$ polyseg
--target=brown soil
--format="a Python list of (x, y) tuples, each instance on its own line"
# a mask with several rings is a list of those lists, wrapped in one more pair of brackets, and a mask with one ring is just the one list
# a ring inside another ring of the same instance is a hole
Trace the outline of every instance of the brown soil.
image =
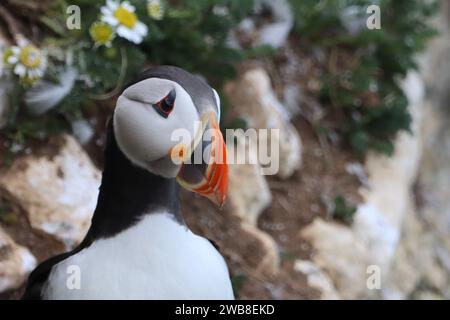
[[(12, 207), (12, 212), (7, 214), (10, 221), (6, 222), (0, 219), (0, 227), (12, 237), (16, 243), (28, 248), (38, 261), (42, 261), (48, 258), (64, 251), (64, 245), (49, 235), (46, 234), (37, 230), (32, 229), (28, 220), (23, 212), (17, 207)], [(25, 288), (25, 284), (18, 289), (7, 292), (0, 293), (0, 300), (9, 299), (20, 299)], [(4, 204), (3, 200), (0, 200), (0, 205)]]
[(311, 125), (302, 118), (297, 118), (294, 123), (300, 134), (303, 145), (303, 164), (302, 169), (296, 172), (292, 177), (284, 181), (271, 176), (268, 180), (274, 199), (270, 208), (264, 212), (259, 222), (259, 227), (271, 234), (278, 243), (286, 256), (290, 257), (294, 255), (300, 258), (308, 258), (310, 249), (308, 244), (299, 239), (299, 230), (310, 223), (317, 217), (321, 217), (325, 219), (331, 219), (329, 208), (336, 195), (343, 195), (349, 204), (354, 205), (358, 204), (361, 200), (358, 190), (360, 184), (357, 178), (347, 173), (345, 168), (348, 163), (355, 161), (351, 153), (329, 144), (326, 155)]

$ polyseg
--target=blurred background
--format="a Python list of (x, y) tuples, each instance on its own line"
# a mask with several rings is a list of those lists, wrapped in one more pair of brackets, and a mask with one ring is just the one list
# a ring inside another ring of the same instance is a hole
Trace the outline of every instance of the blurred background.
[[(260, 175), (260, 164), (231, 165), (228, 201), (222, 211), (192, 193), (182, 193), (182, 209), (190, 229), (215, 241), (229, 266), (236, 296), (242, 299), (450, 299), (450, 122), (449, 114), (450, 52), (450, 1), (406, 0), (115, 0), (124, 9), (118, 23), (129, 28), (124, 32), (112, 27), (108, 11), (111, 3), (100, 0), (2, 0), (0, 8), (0, 299), (19, 299), (28, 273), (42, 260), (75, 247), (83, 238), (96, 204), (103, 160), (105, 125), (122, 87), (148, 66), (166, 64), (177, 65), (206, 79), (219, 93), (222, 103), (222, 128), (280, 128), (280, 169), (275, 176)], [(258, 158), (249, 147), (249, 157)]]

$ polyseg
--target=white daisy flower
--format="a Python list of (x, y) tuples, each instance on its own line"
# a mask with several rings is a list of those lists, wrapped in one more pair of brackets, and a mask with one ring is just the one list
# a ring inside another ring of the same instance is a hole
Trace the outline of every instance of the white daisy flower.
[(47, 66), (47, 60), (44, 53), (28, 41), (23, 39), (19, 41), (18, 46), (13, 46), (6, 50), (3, 56), (3, 60), (6, 66), (12, 69), (14, 74), (18, 75), (21, 80), (27, 85), (31, 85), (43, 77)]
[(101, 7), (101, 11), (102, 15), (101, 20), (106, 23), (115, 28), (118, 35), (136, 44), (141, 43), (143, 39), (147, 34), (148, 30), (147, 26), (143, 23), (139, 21), (135, 11), (135, 7), (127, 1), (120, 2), (120, 0), (106, 0), (106, 6)]
[(163, 18), (164, 14), (164, 8), (162, 3), (161, 0), (148, 0), (147, 5), (147, 9), (148, 15), (152, 18), (156, 20), (160, 20)]

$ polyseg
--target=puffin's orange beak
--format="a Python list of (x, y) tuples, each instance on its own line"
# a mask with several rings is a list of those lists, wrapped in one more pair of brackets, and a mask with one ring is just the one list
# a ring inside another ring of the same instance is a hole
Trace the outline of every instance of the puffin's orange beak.
[[(206, 118), (206, 128), (202, 134), (209, 139), (203, 139), (198, 144), (191, 156), (189, 163), (184, 162), (177, 176), (177, 181), (185, 188), (206, 197), (216, 204), (221, 207), (225, 203), (228, 185), (228, 169), (226, 149), (226, 145), (214, 115)], [(201, 159), (198, 155), (201, 151)]]

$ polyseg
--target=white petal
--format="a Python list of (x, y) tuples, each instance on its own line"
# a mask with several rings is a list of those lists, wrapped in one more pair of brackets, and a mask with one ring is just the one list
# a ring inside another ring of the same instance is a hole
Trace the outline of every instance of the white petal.
[(114, 13), (107, 7), (103, 6), (102, 8), (101, 6), (101, 10), (100, 8), (102, 14), (106, 16), (110, 16)]
[(41, 77), (39, 78), (43, 77), (44, 73), (44, 70), (42, 69), (35, 69), (35, 72), (36, 76)]
[(14, 47), (11, 47), (11, 52), (12, 50), (13, 54), (17, 55), (20, 54), (20, 48), (16, 46), (12, 46)]
[(47, 66), (47, 59), (45, 58), (43, 58), (41, 62), (41, 65), (38, 67), (42, 70), (45, 70)]
[(135, 7), (128, 2), (129, 1), (125, 1), (120, 5), (124, 8), (130, 11), (131, 12), (135, 12)]
[(42, 76), (45, 72), (47, 68), (46, 69), (46, 65), (42, 65), (36, 68), (36, 70), (38, 70), (41, 75)]
[(104, 22), (112, 26), (116, 26), (120, 23), (119, 22), (115, 17), (111, 16), (103, 16), (102, 15), (101, 20)]
[(143, 36), (139, 34), (135, 34), (135, 43), (138, 44), (142, 42), (144, 37)]
[(21, 64), (17, 64), (14, 69), (14, 73), (20, 76), (21, 77), (22, 77), (26, 74), (26, 70), (25, 66), (24, 66)]
[(14, 64), (18, 62), (18, 57), (16, 56), (10, 56), (9, 58), (8, 56), (7, 63), (12, 64)]
[(118, 5), (119, 7), (118, 2), (111, 0), (107, 0), (106, 5), (107, 3), (107, 7), (111, 9), (111, 11), (115, 11), (118, 7)]
[(31, 78), (36, 78), (38, 76), (36, 70), (37, 69), (28, 69), (27, 72), (28, 77)]
[(142, 42), (142, 37), (140, 35), (136, 34), (132, 34), (130, 41), (136, 44), (138, 44)]
[(141, 41), (141, 37), (131, 30), (125, 27), (121, 26), (117, 29), (117, 33), (122, 37), (136, 44), (139, 44)]
[(147, 35), (148, 31), (148, 30), (147, 26), (143, 23), (138, 21), (133, 31), (134, 31), (143, 36), (144, 38)]
[(131, 32), (129, 31), (131, 30), (122, 25), (120, 25), (117, 29), (117, 34), (121, 37), (128, 39)]
[(19, 38), (18, 41), (18, 46), (20, 47), (24, 47), (29, 44), (29, 41), (23, 38)]

